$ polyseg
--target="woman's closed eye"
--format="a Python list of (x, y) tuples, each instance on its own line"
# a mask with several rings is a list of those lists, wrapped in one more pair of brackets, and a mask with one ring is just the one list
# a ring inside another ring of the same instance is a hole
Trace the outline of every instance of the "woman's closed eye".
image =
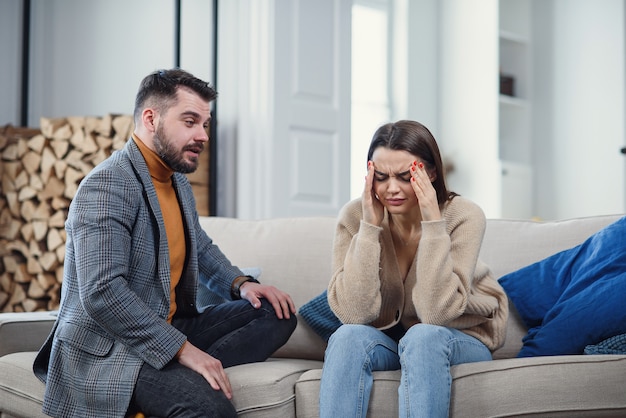
[[(394, 175), (394, 177), (396, 177), (402, 181), (406, 182), (410, 182), (411, 178), (411, 174), (409, 170), (405, 172), (399, 173)], [(383, 182), (389, 179), (390, 175), (376, 171), (374, 177), (375, 180), (379, 182)]]
[(410, 171), (407, 171), (396, 175), (398, 178), (405, 182), (410, 182), (412, 177)]
[(379, 172), (375, 172), (374, 179), (380, 182), (385, 181), (390, 177), (386, 174), (380, 173)]

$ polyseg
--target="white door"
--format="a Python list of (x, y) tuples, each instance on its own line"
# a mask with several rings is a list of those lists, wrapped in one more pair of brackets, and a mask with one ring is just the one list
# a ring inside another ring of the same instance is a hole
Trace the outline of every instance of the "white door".
[[(233, 216), (249, 219), (318, 215), (335, 216), (342, 205), (349, 199), (350, 171), (350, 60), (351, 0), (242, 0), (220, 2), (220, 24), (217, 87), (219, 92), (218, 135), (221, 149), (230, 151), (221, 158), (218, 154), (219, 176), (231, 181), (230, 187), (222, 182), (217, 196), (228, 203), (228, 190), (236, 190)], [(227, 155), (237, 155), (233, 161)]]

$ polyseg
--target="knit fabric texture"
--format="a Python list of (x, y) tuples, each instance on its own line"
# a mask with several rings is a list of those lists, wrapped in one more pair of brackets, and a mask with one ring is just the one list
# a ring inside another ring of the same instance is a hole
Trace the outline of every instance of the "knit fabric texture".
[(301, 307), (298, 312), (311, 328), (327, 342), (334, 331), (342, 325), (341, 321), (337, 318), (330, 308), (327, 298), (327, 292), (326, 290), (312, 299)]
[(609, 338), (597, 344), (591, 345), (587, 345), (584, 350), (584, 353), (589, 355), (598, 354), (626, 354), (626, 334), (621, 334)]

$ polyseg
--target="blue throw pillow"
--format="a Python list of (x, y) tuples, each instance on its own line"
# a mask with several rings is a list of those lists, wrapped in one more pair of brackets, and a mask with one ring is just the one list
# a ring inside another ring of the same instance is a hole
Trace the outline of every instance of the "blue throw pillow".
[(326, 290), (312, 299), (301, 307), (298, 312), (301, 316), (317, 334), (321, 336), (324, 341), (327, 342), (334, 331), (342, 325), (341, 321), (337, 318), (330, 308), (327, 298), (327, 292)]
[(561, 252), (502, 277), (499, 281), (518, 311), (528, 330), (518, 357), (550, 355), (582, 354), (585, 347), (626, 332), (626, 309), (624, 305), (626, 298), (626, 216), (589, 237), (583, 244)]

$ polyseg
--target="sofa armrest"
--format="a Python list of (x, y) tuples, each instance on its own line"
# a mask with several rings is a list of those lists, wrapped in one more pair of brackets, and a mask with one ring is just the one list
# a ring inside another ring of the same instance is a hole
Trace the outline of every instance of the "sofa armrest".
[(10, 353), (28, 351), (38, 351), (44, 342), (50, 332), (56, 318), (56, 311), (49, 311), (45, 312), (0, 313), (0, 357)]

